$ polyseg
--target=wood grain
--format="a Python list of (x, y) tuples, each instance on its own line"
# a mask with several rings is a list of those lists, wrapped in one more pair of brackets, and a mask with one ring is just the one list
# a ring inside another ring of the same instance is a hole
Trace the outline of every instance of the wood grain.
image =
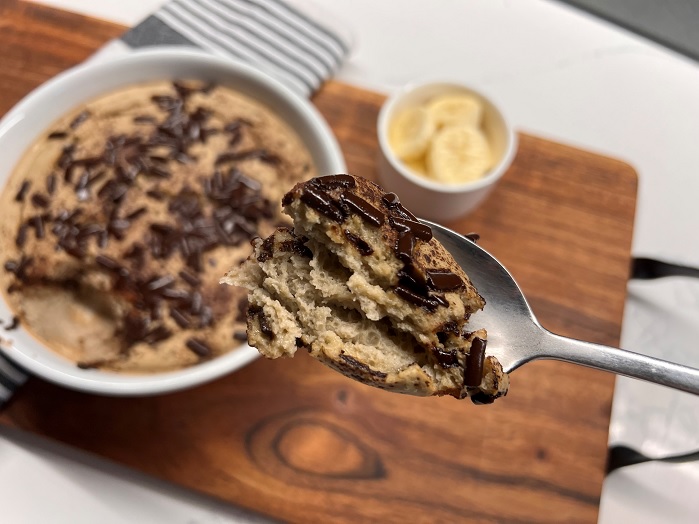
[[(304, 354), (287, 361), (258, 361), (231, 376), (191, 390), (157, 397), (130, 399), (96, 397), (66, 390), (33, 378), (0, 417), (1, 422), (73, 445), (167, 480), (288, 521), (305, 522), (409, 521), (414, 522), (596, 522), (603, 476), (613, 384), (612, 375), (551, 361), (531, 364), (513, 374), (510, 396), (486, 408), (450, 399), (418, 399), (377, 391), (339, 376)], [(636, 173), (621, 162), (521, 134), (517, 160), (489, 199), (474, 215), (451, 225), (460, 230), (481, 232), (483, 244), (514, 273), (544, 326), (561, 334), (613, 345), (618, 343), (627, 280), (636, 188)], [(38, 6), (3, 0), (0, 21), (0, 112), (4, 112), (28, 90), (67, 67), (78, 63), (123, 27)], [(330, 81), (313, 100), (331, 124), (343, 148), (351, 172), (373, 178), (377, 150), (375, 122), (382, 96)]]

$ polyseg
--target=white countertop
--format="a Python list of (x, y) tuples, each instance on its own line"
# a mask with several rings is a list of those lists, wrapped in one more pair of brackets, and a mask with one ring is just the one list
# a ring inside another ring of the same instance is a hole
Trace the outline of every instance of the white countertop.
[[(657, 257), (699, 267), (699, 242), (695, 241), (699, 219), (699, 146), (699, 64), (614, 26), (557, 3), (540, 0), (401, 0), (399, 10), (390, 0), (314, 0), (343, 23), (355, 35), (356, 50), (338, 76), (340, 80), (387, 92), (409, 81), (426, 77), (456, 78), (478, 86), (499, 100), (517, 128), (629, 161), (639, 173), (639, 194), (633, 254)], [(187, 523), (249, 522), (257, 519), (229, 506), (160, 483), (86, 455), (22, 434), (0, 429), (0, 487), (3, 522), (104, 523), (140, 522)], [(624, 348), (699, 367), (699, 280), (667, 279), (654, 282), (631, 282), (621, 342)], [(600, 513), (600, 523), (694, 523), (699, 509), (699, 463), (683, 465), (646, 464), (613, 473), (605, 483)], [(618, 379), (609, 440), (631, 444), (650, 454), (677, 453), (699, 448), (699, 399), (628, 379)], [(44, 3), (133, 26), (164, 0), (39, 0)]]

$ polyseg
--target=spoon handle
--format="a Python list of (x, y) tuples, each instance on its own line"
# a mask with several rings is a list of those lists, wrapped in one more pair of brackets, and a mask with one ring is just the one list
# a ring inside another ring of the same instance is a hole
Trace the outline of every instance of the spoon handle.
[(546, 336), (543, 337), (537, 358), (561, 360), (586, 366), (662, 385), (697, 395), (699, 395), (699, 369), (689, 367), (625, 350), (564, 337), (546, 331)]

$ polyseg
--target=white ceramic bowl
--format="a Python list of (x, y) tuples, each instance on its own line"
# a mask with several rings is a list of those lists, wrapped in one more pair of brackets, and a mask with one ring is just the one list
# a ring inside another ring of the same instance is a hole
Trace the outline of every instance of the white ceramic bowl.
[[(439, 222), (448, 222), (463, 216), (472, 211), (483, 201), (510, 165), (516, 152), (516, 135), (501, 110), (491, 99), (469, 87), (456, 82), (426, 82), (406, 86), (388, 98), (381, 109), (377, 124), (377, 132), (380, 146), (379, 171), (380, 182), (385, 188), (398, 194), (402, 202), (415, 214), (419, 217)], [(446, 184), (428, 179), (413, 172), (396, 157), (389, 145), (388, 138), (388, 130), (393, 117), (406, 107), (421, 105), (438, 95), (464, 93), (476, 96), (483, 104), (483, 130), (491, 146), (496, 161), (493, 166), (483, 178), (475, 181), (458, 184)]]
[[(0, 122), (0, 149), (2, 156), (0, 167), (0, 187), (4, 187), (17, 162), (39, 134), (65, 113), (89, 100), (121, 87), (158, 79), (195, 78), (228, 86), (261, 102), (289, 124), (298, 134), (308, 148), (319, 173), (326, 174), (346, 172), (345, 163), (339, 146), (326, 122), (308, 100), (301, 98), (279, 82), (247, 65), (215, 57), (201, 52), (179, 48), (161, 48), (135, 53), (126, 57), (96, 64), (84, 64), (61, 74), (33, 91), (12, 109)], [(31, 372), (55, 383), (71, 388), (94, 393), (117, 395), (142, 395), (168, 392), (200, 384), (227, 374), (247, 364), (257, 357), (257, 351), (245, 345), (213, 360), (188, 368), (172, 372), (144, 375), (131, 375), (81, 369), (42, 344), (20, 325), (18, 329), (7, 333), (0, 331), (3, 352)], [(0, 318), (7, 319), (13, 314), (4, 299), (0, 299)]]

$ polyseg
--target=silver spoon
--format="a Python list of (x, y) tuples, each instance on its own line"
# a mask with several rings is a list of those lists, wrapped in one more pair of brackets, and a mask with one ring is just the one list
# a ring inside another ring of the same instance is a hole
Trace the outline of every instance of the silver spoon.
[(488, 330), (488, 353), (497, 357), (506, 372), (511, 372), (528, 362), (540, 359), (552, 359), (578, 364), (651, 382), (699, 395), (699, 369), (692, 368), (624, 350), (556, 335), (542, 327), (531, 310), (522, 292), (509, 272), (488, 252), (460, 234), (434, 223), (422, 221), (431, 227), (434, 235), (454, 257), (456, 261), (465, 271), (481, 294), (487, 301), (486, 307), (472, 317), (474, 323)]

